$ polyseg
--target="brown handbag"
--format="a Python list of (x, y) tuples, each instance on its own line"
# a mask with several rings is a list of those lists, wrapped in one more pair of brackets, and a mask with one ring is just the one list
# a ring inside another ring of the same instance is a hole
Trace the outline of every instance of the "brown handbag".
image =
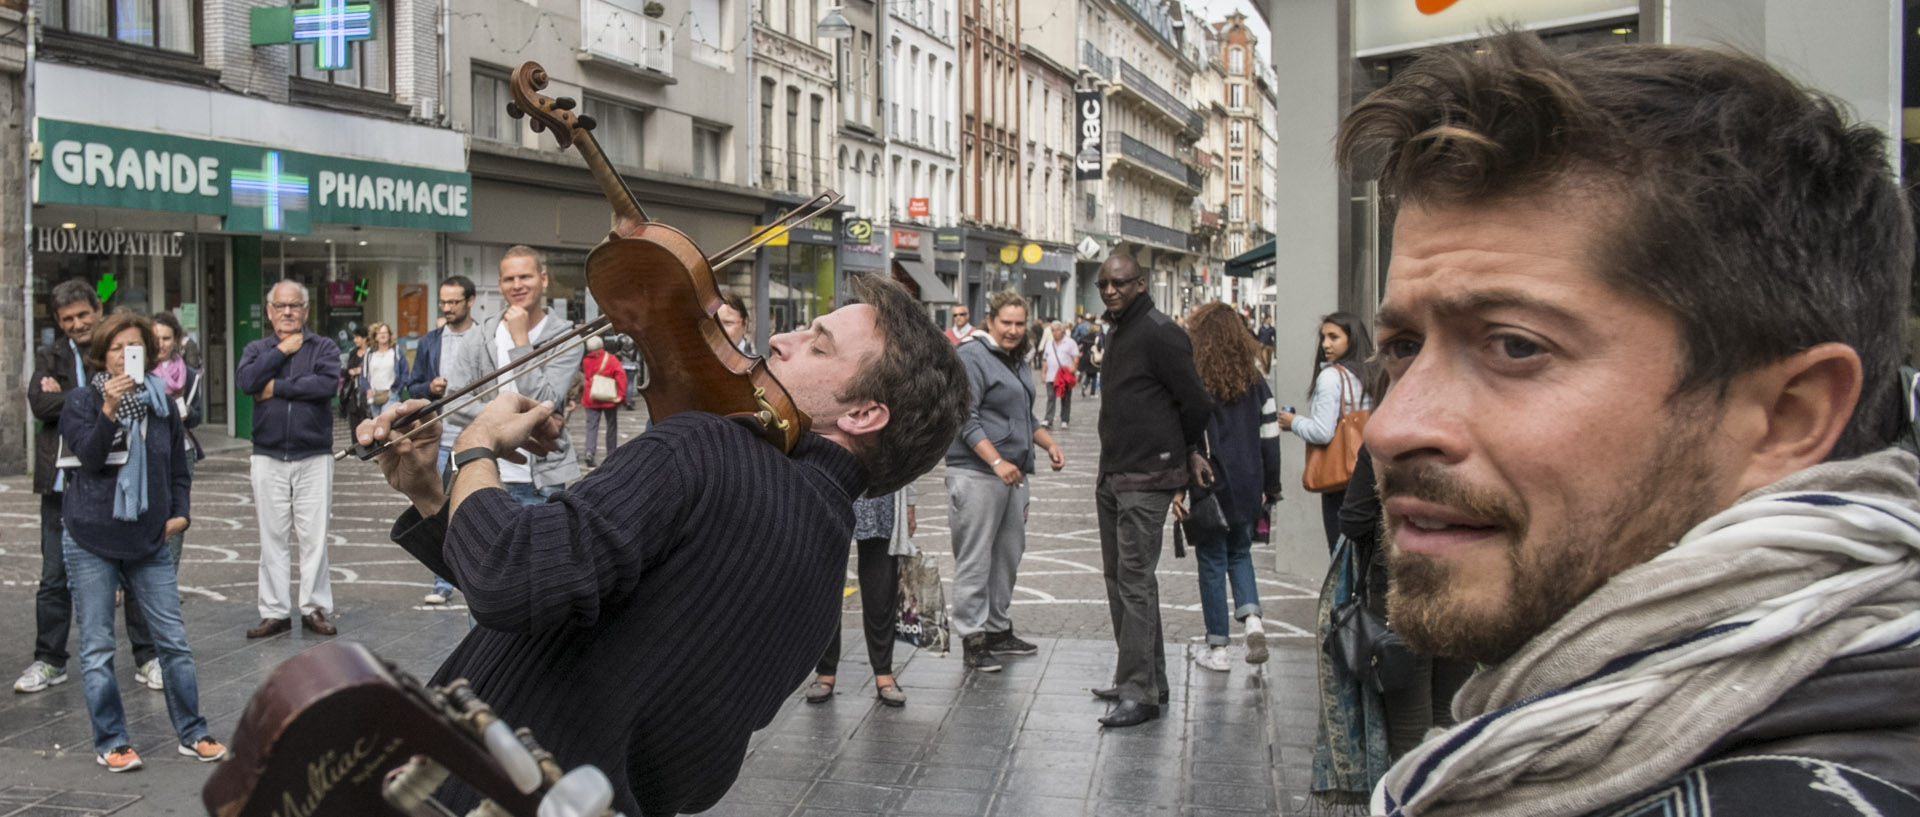
[(1335, 366), (1340, 370), (1340, 416), (1336, 424), (1331, 441), (1324, 445), (1308, 444), (1302, 482), (1306, 490), (1318, 493), (1329, 493), (1344, 490), (1351, 479), (1363, 439), (1364, 427), (1370, 415), (1370, 410), (1359, 408), (1360, 401), (1357, 395), (1350, 402), (1347, 384), (1349, 373), (1342, 367)]

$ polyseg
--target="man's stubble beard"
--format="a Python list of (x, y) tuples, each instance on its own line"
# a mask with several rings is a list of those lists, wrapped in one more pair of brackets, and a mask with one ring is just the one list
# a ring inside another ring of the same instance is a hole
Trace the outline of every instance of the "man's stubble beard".
[(1396, 472), (1381, 469), (1381, 496), (1406, 495), (1448, 504), (1512, 523), (1504, 550), (1510, 570), (1503, 605), (1470, 605), (1450, 590), (1458, 566), (1423, 554), (1402, 553), (1392, 547), (1392, 530), (1384, 532), (1390, 575), (1388, 602), (1390, 626), (1416, 650), (1431, 655), (1466, 659), (1489, 665), (1501, 663), (1577, 606), (1613, 576), (1662, 552), (1692, 527), (1715, 512), (1716, 489), (1707, 452), (1712, 431), (1707, 423), (1676, 419), (1688, 412), (1670, 404), (1677, 418), (1652, 434), (1665, 441), (1622, 483), (1627, 489), (1601, 508), (1575, 512), (1555, 530), (1541, 533), (1527, 546), (1520, 544), (1530, 531), (1524, 514), (1508, 499), (1483, 495), (1462, 485), (1437, 468), (1423, 467)]

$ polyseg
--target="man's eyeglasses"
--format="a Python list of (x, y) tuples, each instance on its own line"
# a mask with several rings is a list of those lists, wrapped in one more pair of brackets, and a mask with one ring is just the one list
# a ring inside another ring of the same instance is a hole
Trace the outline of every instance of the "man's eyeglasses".
[(1096, 281), (1096, 287), (1101, 290), (1117, 290), (1140, 281), (1142, 277), (1137, 276), (1123, 279), (1100, 279)]
[(303, 302), (290, 303), (272, 302), (269, 305), (270, 310), (291, 312), (305, 309), (308, 305)]

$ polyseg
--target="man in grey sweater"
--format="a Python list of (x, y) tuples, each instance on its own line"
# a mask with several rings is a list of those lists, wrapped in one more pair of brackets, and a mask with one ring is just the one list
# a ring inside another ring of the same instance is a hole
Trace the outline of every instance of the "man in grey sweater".
[[(500, 263), (499, 290), (507, 306), (500, 316), (486, 319), (459, 345), (457, 353), (441, 365), (448, 391), (456, 390), (531, 352), (537, 346), (572, 329), (573, 325), (563, 316), (549, 312), (544, 305), (549, 279), (544, 255), (531, 247), (518, 245), (508, 248)], [(581, 475), (568, 434), (562, 428), (555, 451), (538, 456), (525, 452), (527, 463), (500, 462), (500, 477), (508, 493), (524, 504), (538, 504)], [(583, 353), (578, 347), (554, 357), (500, 386), (499, 391), (516, 393), (563, 408), (572, 377), (580, 369)], [(480, 401), (450, 413), (452, 422), (462, 427), (471, 424), (482, 408)]]
[(983, 328), (956, 346), (969, 378), (968, 417), (946, 453), (946, 482), (952, 506), (951, 527), (956, 563), (953, 590), (953, 629), (962, 641), (964, 663), (973, 670), (999, 671), (993, 654), (1032, 655), (1038, 648), (1014, 635), (1008, 609), (1025, 543), (1024, 529), (1029, 493), (1024, 476), (1035, 471), (1034, 448), (1046, 450), (1054, 470), (1064, 468), (1064, 456), (1048, 430), (1038, 423), (1033, 412), (1035, 391), (1031, 372), (1022, 365), (1028, 347), (1026, 300), (1015, 292), (1005, 291), (991, 295)]

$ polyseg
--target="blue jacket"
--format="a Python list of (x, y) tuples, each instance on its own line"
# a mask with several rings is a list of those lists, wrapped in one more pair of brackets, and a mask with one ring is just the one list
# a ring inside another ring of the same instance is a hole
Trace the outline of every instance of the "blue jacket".
[[(425, 394), (425, 385), (420, 386), (420, 392), (412, 392), (409, 363), (404, 351), (396, 344), (393, 350), (395, 357), (395, 377), (391, 390), (390, 399), (397, 400), (401, 399), (403, 390), (409, 394)], [(370, 389), (369, 369), (365, 361), (375, 352), (371, 348), (362, 356), (361, 374), (357, 376), (357, 387), (362, 393)]]
[[(247, 344), (236, 367), (235, 382), (238, 392), (257, 396), (252, 417), (253, 453), (287, 461), (332, 453), (332, 417), (328, 407), (339, 382), (341, 364), (338, 346), (330, 339), (307, 330), (301, 348), (290, 358), (278, 350), (279, 338), (270, 335)], [(274, 383), (274, 395), (264, 401), (257, 397), (270, 381)]]
[(1262, 493), (1277, 500), (1281, 497), (1279, 433), (1273, 395), (1264, 380), (1256, 379), (1247, 391), (1233, 401), (1216, 405), (1211, 414), (1206, 434), (1206, 443), (1217, 482), (1214, 489), (1226, 518), (1231, 524), (1250, 524), (1258, 518), (1263, 507)]
[(409, 398), (433, 399), (429, 387), (433, 379), (441, 376), (440, 346), (444, 327), (429, 331), (416, 346), (416, 350), (410, 370), (410, 376), (397, 380), (397, 389), (403, 381)]
[[(121, 466), (105, 464), (124, 428), (118, 420), (104, 416), (102, 396), (95, 388), (83, 385), (68, 392), (58, 427), (70, 453), (80, 459), (80, 466), (69, 471), (61, 517), (74, 542), (89, 552), (106, 559), (136, 559), (150, 556), (165, 545), (165, 523), (169, 518), (189, 516), (190, 481), (182, 420), (177, 411), (170, 411), (168, 417), (149, 416), (144, 439), (146, 451), (148, 510), (132, 522), (113, 519), (114, 493)], [(117, 443), (124, 448), (124, 436)]]

